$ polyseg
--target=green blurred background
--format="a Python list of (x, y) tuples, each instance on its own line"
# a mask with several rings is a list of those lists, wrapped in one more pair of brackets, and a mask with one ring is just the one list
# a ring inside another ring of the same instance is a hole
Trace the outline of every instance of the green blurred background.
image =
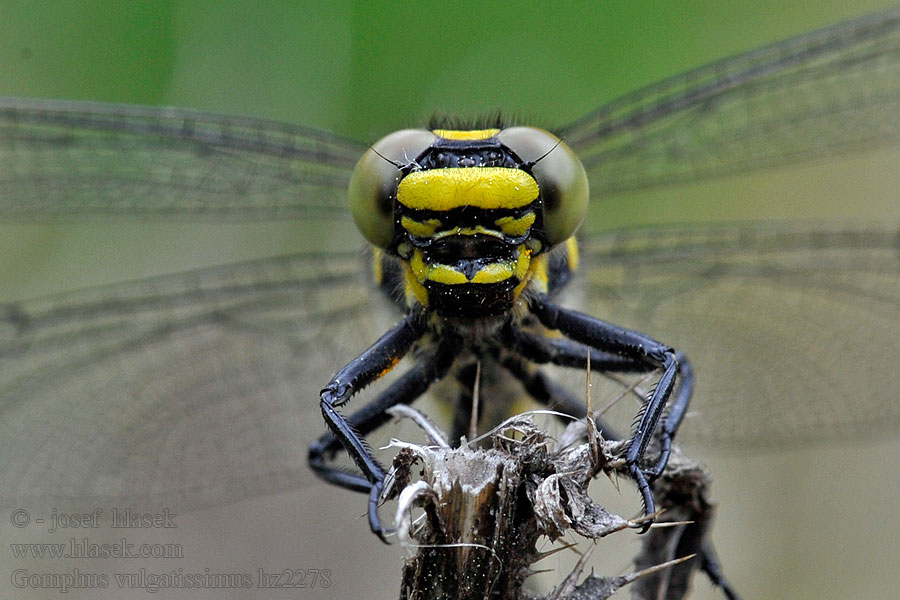
[[(886, 6), (886, 2), (583, 2), (528, 3), (452, 2), (438, 8), (426, 3), (362, 2), (119, 2), (92, 0), (65, 2), (1, 2), (0, 13), (0, 94), (178, 106), (256, 116), (315, 126), (369, 143), (389, 130), (420, 123), (436, 110), (465, 115), (499, 108), (543, 125), (563, 124), (628, 91), (712, 60)], [(714, 537), (727, 573), (747, 598), (896, 598), (898, 542), (896, 442), (721, 458), (718, 451), (698, 449), (692, 453), (709, 464), (716, 479), (713, 495), (722, 502)], [(22, 298), (61, 290), (289, 251), (303, 246), (295, 224), (115, 223), (0, 224), (0, 299)], [(395, 598), (401, 553), (376, 542), (359, 516), (365, 503), (356, 495), (319, 488), (194, 515), (183, 528), (196, 536), (191, 560), (215, 570), (230, 564), (246, 570), (258, 567), (332, 568), (336, 583), (330, 590), (306, 591), (324, 598)], [(605, 573), (625, 571), (635, 542), (629, 540), (618, 555), (601, 544), (598, 570)], [(677, 202), (679, 220), (701, 219), (688, 202)], [(716, 597), (699, 577), (695, 598)], [(608, 217), (613, 225), (629, 222), (629, 215)], [(208, 597), (180, 590), (169, 597)], [(282, 597), (277, 591), (257, 591), (265, 598)], [(0, 572), (0, 591), (10, 579)]]

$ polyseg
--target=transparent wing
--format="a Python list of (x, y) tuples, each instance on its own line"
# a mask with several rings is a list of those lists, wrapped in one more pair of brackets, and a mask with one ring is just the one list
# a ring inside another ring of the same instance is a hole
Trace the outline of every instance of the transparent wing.
[(301, 486), (310, 482), (305, 456), (307, 444), (324, 432), (316, 393), (335, 371), (381, 334), (374, 325), (362, 276), (362, 252), (294, 255), (173, 275), (4, 306), (0, 332), (0, 500), (5, 505), (59, 505), (82, 507), (119, 500), (130, 506), (176, 506), (183, 510)]
[(592, 267), (582, 272), (586, 312), (647, 333), (687, 353), (696, 371), (696, 387), (690, 415), (682, 430), (683, 437), (735, 447), (784, 445), (895, 433), (900, 425), (900, 404), (896, 401), (900, 380), (895, 362), (900, 352), (900, 228), (884, 225), (860, 229), (837, 224), (832, 226), (744, 225), (659, 228), (585, 237), (583, 244), (585, 259)]
[(851, 151), (900, 144), (900, 8), (891, 9), (748, 52), (665, 80), (611, 102), (562, 129), (560, 134), (582, 159), (589, 174), (592, 191), (601, 199), (619, 192), (740, 172)]
[(59, 215), (120, 214), (134, 217), (142, 215), (213, 218), (270, 219), (308, 216), (345, 218), (349, 174), (366, 147), (317, 130), (257, 119), (200, 113), (195, 111), (77, 102), (0, 98), (0, 213), (6, 217), (45, 217)]
[[(617, 234), (587, 234), (584, 240), (587, 313), (640, 330), (685, 351), (698, 372), (692, 415), (680, 439), (692, 438), (728, 446), (774, 446), (897, 431), (900, 420), (895, 391), (900, 381), (891, 361), (900, 349), (900, 264), (897, 259), (900, 206), (896, 196), (900, 138), (900, 7), (767, 46), (675, 77), (628, 95), (589, 114), (561, 131), (585, 163), (594, 197), (586, 230), (596, 229), (617, 212), (630, 211), (636, 229)], [(714, 221), (719, 218), (770, 219), (774, 216), (795, 220), (781, 223), (647, 228), (659, 222)], [(876, 218), (878, 226), (853, 228)]]
[[(330, 375), (384, 331), (373, 323), (357, 254), (310, 254), (219, 268), (5, 306), (0, 333), (0, 499), (9, 503), (88, 500), (132, 506), (181, 501), (183, 507), (213, 504), (300, 485), (306, 480), (305, 445), (323, 430), (314, 395)], [(644, 331), (687, 352), (698, 369), (697, 414), (684, 432), (727, 443), (768, 444), (897, 428), (890, 399), (899, 382), (888, 357), (898, 356), (897, 202), (893, 202), (881, 227), (854, 232), (841, 225), (816, 229), (749, 227), (639, 230), (607, 237), (588, 235), (584, 242), (587, 312)], [(288, 217), (344, 218), (348, 173), (364, 148), (326, 133), (264, 121), (174, 110), (0, 99), (0, 215), (33, 218), (84, 214), (261, 219)], [(897, 15), (895, 11), (841, 25), (678, 77), (612, 104), (565, 129), (565, 137), (587, 161), (593, 189), (601, 194), (786, 163), (836, 152), (897, 143)], [(842, 196), (849, 206), (863, 198)]]
[[(314, 394), (333, 372), (379, 335), (363, 305), (367, 302), (359, 253), (311, 254), (217, 268), (3, 306), (0, 324), (0, 476), (0, 500), (7, 506), (31, 502), (86, 508), (116, 502), (152, 508), (173, 503), (183, 510), (301, 486), (309, 482), (305, 446), (324, 431)], [(335, 219), (329, 230), (349, 248), (362, 247), (362, 240), (347, 222), (346, 193), (351, 169), (366, 147), (320, 131), (268, 121), (171, 109), (25, 99), (0, 99), (0, 212), (6, 220), (110, 216), (216, 220)], [(353, 347), (343, 352), (339, 340), (354, 340)]]

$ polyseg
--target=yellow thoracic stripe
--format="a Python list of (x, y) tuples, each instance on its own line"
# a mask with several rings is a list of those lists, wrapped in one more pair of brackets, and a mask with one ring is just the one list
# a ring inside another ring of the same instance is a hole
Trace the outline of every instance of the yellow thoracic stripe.
[(526, 275), (514, 289), (514, 295), (517, 299), (526, 286), (530, 284), (534, 286), (537, 291), (545, 294), (548, 290), (548, 267), (547, 254), (541, 254), (529, 260), (527, 266), (520, 264), (520, 268), (525, 267)]
[(426, 308), (429, 306), (428, 293), (425, 287), (418, 280), (418, 276), (410, 266), (405, 271), (405, 296), (408, 305), (412, 305), (415, 300), (421, 305)]
[(383, 282), (383, 267), (382, 263), (383, 259), (383, 251), (378, 248), (373, 248), (372, 257), (372, 272), (374, 281), (377, 285), (381, 285)]
[(516, 270), (515, 275), (520, 281), (524, 281), (528, 279), (528, 272), (531, 266), (531, 261), (532, 251), (523, 245), (519, 247), (519, 256), (516, 265)]
[(570, 271), (574, 272), (578, 269), (580, 258), (577, 242), (574, 236), (565, 241), (567, 251), (568, 267)]
[(497, 135), (501, 130), (494, 128), (492, 129), (470, 130), (457, 130), (439, 129), (433, 130), (434, 134), (444, 139), (455, 140), (481, 140), (488, 139)]
[(397, 199), (400, 204), (411, 209), (445, 211), (464, 206), (471, 206), (484, 209), (511, 209), (523, 207), (537, 199), (539, 191), (538, 184), (531, 175), (519, 169), (499, 167), (473, 167), (469, 168), (444, 168), (412, 172), (403, 179), (398, 186)]

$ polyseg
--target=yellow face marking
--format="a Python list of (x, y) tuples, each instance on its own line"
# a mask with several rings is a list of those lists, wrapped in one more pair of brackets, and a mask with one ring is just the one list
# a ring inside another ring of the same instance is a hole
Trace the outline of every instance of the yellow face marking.
[(491, 138), (499, 133), (500, 129), (463, 130), (456, 130), (438, 129), (433, 131), (434, 134), (444, 139), (455, 140), (482, 140)]
[(461, 272), (449, 266), (440, 264), (436, 264), (429, 268), (426, 276), (427, 280), (440, 284), (451, 285), (465, 284), (469, 281), (466, 276)]
[(458, 227), (456, 230), (456, 234), (464, 236), (472, 236), (477, 235), (486, 231), (480, 226), (476, 226), (474, 227)]
[(439, 240), (446, 237), (459, 236), (480, 236), (491, 237), (503, 240), (503, 234), (499, 231), (488, 229), (480, 225), (473, 227), (456, 227), (439, 232), (431, 236), (434, 240)]
[(449, 285), (462, 284), (468, 281), (464, 274), (446, 265), (438, 264), (425, 264), (421, 250), (415, 250), (410, 260), (410, 269), (412, 274), (419, 284), (429, 281)]
[(531, 253), (521, 246), (521, 252), (516, 262), (509, 260), (495, 262), (487, 264), (477, 271), (470, 280), (462, 271), (451, 266), (442, 264), (425, 264), (421, 250), (416, 250), (410, 260), (408, 272), (415, 281), (420, 286), (427, 282), (449, 285), (458, 285), (470, 283), (481, 284), (488, 284), (502, 282), (520, 274), (527, 276)]
[(537, 199), (539, 191), (538, 184), (531, 175), (519, 169), (498, 167), (474, 167), (470, 168), (446, 168), (412, 172), (403, 179), (398, 186), (397, 201), (410, 209), (446, 211), (459, 207), (470, 206), (485, 209), (511, 209), (523, 207)]
[(487, 265), (478, 271), (472, 279), (472, 283), (485, 284), (495, 283), (507, 280), (513, 276), (513, 265), (511, 261), (502, 261), (504, 262), (492, 263)]
[(533, 224), (536, 218), (535, 213), (531, 212), (517, 219), (510, 216), (501, 218), (495, 221), (495, 224), (500, 227), (504, 235), (515, 237), (525, 235)]
[(434, 219), (430, 219), (426, 221), (417, 221), (406, 216), (401, 217), (401, 226), (408, 232), (415, 237), (424, 238), (434, 236), (437, 228), (441, 226), (441, 221)]

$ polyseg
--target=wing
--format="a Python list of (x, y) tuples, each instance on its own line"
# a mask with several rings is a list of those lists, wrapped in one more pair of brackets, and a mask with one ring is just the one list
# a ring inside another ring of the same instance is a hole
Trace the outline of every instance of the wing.
[[(305, 446), (324, 431), (314, 395), (335, 369), (377, 336), (367, 304), (360, 253), (322, 253), (222, 267), (2, 306), (0, 310), (0, 446), (2, 454), (0, 501), (9, 506), (31, 503), (87, 508), (116, 502), (153, 509), (171, 502), (183, 510), (301, 486), (309, 482)], [(320, 131), (262, 120), (170, 109), (24, 99), (0, 99), (0, 215), (7, 220), (96, 217), (159, 218), (222, 220), (334, 219), (327, 234), (341, 239), (342, 248), (362, 248), (362, 240), (347, 220), (346, 193), (351, 169), (366, 147)], [(354, 340), (343, 353), (341, 340)]]
[(0, 98), (0, 214), (9, 219), (99, 214), (140, 215), (224, 219), (279, 219), (311, 216), (346, 219), (346, 191), (351, 170), (366, 147), (317, 130), (263, 120), (182, 110), (77, 102)]
[(627, 191), (677, 182), (686, 182), (880, 146), (896, 146), (900, 140), (900, 7), (866, 16), (765, 47), (670, 78), (615, 100), (560, 130), (565, 140), (581, 157), (589, 174), (592, 191), (600, 198)]
[[(5, 306), (0, 332), (0, 476), (3, 502), (52, 501), (89, 508), (93, 499), (136, 507), (156, 502), (201, 506), (297, 486), (306, 480), (305, 443), (323, 430), (317, 411), (296, 405), (313, 390), (382, 331), (371, 318), (356, 253), (310, 254), (219, 268)], [(896, 235), (897, 205), (882, 227), (850, 235), (840, 227), (816, 233), (793, 226), (776, 235), (766, 227), (635, 231), (611, 237), (587, 236), (584, 247), (590, 313), (641, 329), (688, 352), (699, 370), (696, 407), (708, 439), (764, 444), (896, 426), (888, 395), (898, 382), (886, 359), (898, 351)], [(7, 218), (100, 215), (274, 219), (285, 217), (343, 218), (348, 174), (364, 147), (325, 133), (271, 122), (182, 111), (4, 99), (0, 103), (0, 214)], [(635, 94), (568, 127), (564, 135), (587, 161), (594, 191), (621, 192), (706, 175), (722, 175), (896, 141), (895, 13), (885, 13), (746, 55)], [(858, 119), (860, 127), (825, 127), (835, 116)], [(655, 212), (638, 218), (652, 223)]]
[(191, 272), (3, 306), (0, 337), (0, 500), (5, 505), (86, 507), (120, 500), (128, 506), (189, 508), (216, 504), (305, 485), (312, 477), (306, 468), (306, 445), (324, 432), (315, 394), (332, 373), (378, 336), (362, 277), (362, 252), (293, 255)]
[[(643, 331), (686, 352), (698, 372), (691, 421), (684, 426), (684, 436), (729, 446), (776, 446), (897, 431), (900, 420), (895, 391), (900, 381), (890, 359), (900, 351), (900, 204), (896, 196), (900, 138), (900, 7), (775, 44), (685, 73), (613, 101), (563, 129), (563, 136), (585, 161), (594, 197), (584, 243), (587, 312)], [(632, 213), (624, 222), (637, 227), (618, 234), (600, 235), (598, 214), (608, 221), (625, 210)], [(757, 221), (716, 225), (647, 227), (659, 222), (711, 221), (740, 218)], [(782, 224), (759, 222), (776, 216)]]
[(687, 353), (696, 371), (696, 387), (689, 420), (683, 428), (684, 437), (730, 446), (781, 446), (842, 438), (877, 436), (896, 432), (900, 423), (900, 409), (896, 394), (900, 381), (894, 362), (900, 351), (900, 229), (884, 225), (852, 229), (847, 226), (742, 225), (659, 228), (588, 237), (583, 241), (585, 259), (592, 267), (582, 275), (588, 312), (647, 333)]

